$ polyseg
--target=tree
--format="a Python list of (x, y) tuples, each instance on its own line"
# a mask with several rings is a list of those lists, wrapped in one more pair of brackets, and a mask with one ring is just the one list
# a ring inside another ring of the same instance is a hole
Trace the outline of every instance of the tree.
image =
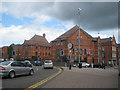
[(8, 57), (9, 59), (14, 57), (12, 55), (13, 49), (13, 45), (11, 45), (7, 48), (8, 50)]
[(32, 56), (32, 60), (34, 61), (37, 60), (37, 56)]

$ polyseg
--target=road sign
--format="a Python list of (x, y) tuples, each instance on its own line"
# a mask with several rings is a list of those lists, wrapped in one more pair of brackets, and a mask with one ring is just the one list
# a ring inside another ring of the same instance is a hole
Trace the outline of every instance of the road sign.
[(80, 52), (76, 52), (76, 54), (80, 54)]

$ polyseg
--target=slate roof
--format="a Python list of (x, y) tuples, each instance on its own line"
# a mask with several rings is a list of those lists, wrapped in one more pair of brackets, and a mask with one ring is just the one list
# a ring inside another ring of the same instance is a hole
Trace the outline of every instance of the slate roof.
[(107, 42), (112, 40), (112, 37), (107, 38), (101, 39), (101, 42)]
[(29, 40), (25, 40), (23, 44), (24, 45), (34, 45), (38, 44), (39, 46), (43, 46), (50, 47), (50, 43), (46, 40), (47, 39), (42, 36), (36, 35), (35, 35)]
[[(60, 36), (51, 42), (56, 41), (59, 39), (62, 40), (65, 40), (71, 36), (78, 30), (79, 30), (79, 27), (77, 25), (75, 26)], [(86, 32), (84, 30), (80, 29), (88, 38), (92, 38), (93, 37)]]

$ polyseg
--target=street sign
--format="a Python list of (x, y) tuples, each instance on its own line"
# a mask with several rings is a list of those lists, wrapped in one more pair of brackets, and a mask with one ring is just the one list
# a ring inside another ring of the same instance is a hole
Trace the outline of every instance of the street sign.
[(76, 52), (76, 54), (80, 54), (80, 52)]

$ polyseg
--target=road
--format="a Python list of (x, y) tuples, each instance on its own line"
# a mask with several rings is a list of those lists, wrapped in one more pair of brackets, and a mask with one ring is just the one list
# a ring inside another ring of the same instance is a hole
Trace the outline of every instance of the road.
[(72, 68), (72, 70), (69, 70), (69, 68), (63, 67), (63, 73), (58, 76), (58, 77), (54, 79), (50, 82), (48, 83), (44, 86), (41, 88), (111, 88), (115, 89), (113, 88), (118, 88), (119, 84), (118, 86), (119, 83), (118, 82), (118, 70), (113, 68), (107, 68), (104, 70), (105, 69), (93, 68), (80, 68), (82, 69), (76, 68)]
[[(43, 69), (42, 66), (34, 66), (34, 68), (35, 72), (33, 76), (27, 76), (29, 75), (22, 76), (18, 76), (12, 79), (8, 78), (6, 78), (2, 79), (2, 88), (23, 88), (24, 89), (30, 87), (30, 86), (35, 84), (50, 76), (51, 76), (59, 71), (58, 68), (50, 69)], [(40, 87), (39, 85), (39, 88), (43, 86), (42, 84)]]

